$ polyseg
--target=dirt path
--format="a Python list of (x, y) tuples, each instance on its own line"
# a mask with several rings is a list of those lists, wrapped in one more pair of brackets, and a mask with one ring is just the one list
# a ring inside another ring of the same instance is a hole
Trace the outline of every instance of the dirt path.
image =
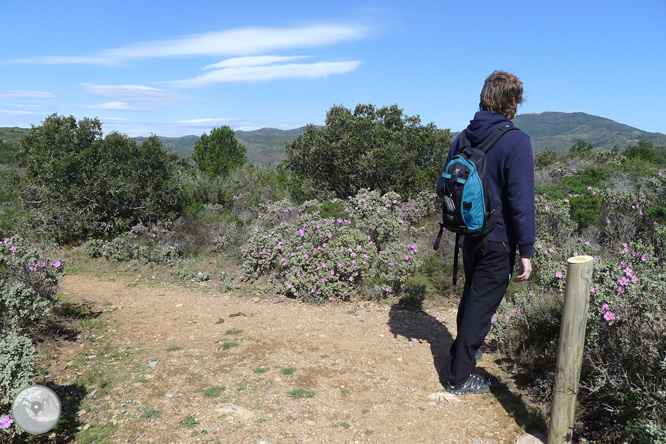
[[(69, 302), (84, 303), (99, 314), (107, 328), (59, 346), (58, 369), (51, 370), (60, 385), (82, 378), (99, 389), (89, 390), (76, 415), (83, 431), (76, 441), (156, 443), (335, 443), (514, 443), (521, 430), (492, 394), (430, 399), (430, 395), (443, 391), (437, 369), (446, 367), (456, 311), (451, 307), (414, 313), (372, 303), (313, 306), (278, 297), (246, 298), (188, 290), (171, 285), (155, 286), (103, 280), (87, 275), (64, 276), (61, 287)], [(485, 356), (479, 366), (492, 374), (499, 372), (491, 357)]]

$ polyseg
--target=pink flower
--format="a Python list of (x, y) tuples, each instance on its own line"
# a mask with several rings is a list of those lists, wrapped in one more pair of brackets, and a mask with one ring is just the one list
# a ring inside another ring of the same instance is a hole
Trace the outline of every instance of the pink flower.
[(615, 315), (613, 312), (609, 311), (606, 311), (604, 315), (604, 319), (610, 322), (611, 321), (615, 319)]
[(597, 289), (596, 287), (592, 286), (590, 289), (590, 290), (592, 293), (596, 293)]
[(602, 309), (604, 313), (608, 312), (610, 309), (609, 305), (606, 303), (605, 302), (602, 306)]
[(61, 266), (61, 262), (57, 260), (52, 264), (54, 268), (57, 268)]
[(643, 254), (641, 258), (641, 259), (643, 262), (648, 261), (648, 254)]
[(557, 271), (555, 275), (556, 278), (561, 279), (563, 276), (561, 271)]
[(8, 429), (14, 421), (7, 415), (3, 416), (5, 417), (0, 418), (0, 429)]

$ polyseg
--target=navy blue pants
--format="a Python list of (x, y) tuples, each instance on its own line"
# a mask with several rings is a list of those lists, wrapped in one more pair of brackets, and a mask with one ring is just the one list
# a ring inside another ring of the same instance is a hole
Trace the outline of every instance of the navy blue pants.
[(476, 365), (475, 355), (491, 328), (491, 320), (502, 300), (509, 284), (515, 261), (516, 247), (502, 242), (483, 241), (467, 237), (463, 245), (463, 259), (465, 275), (465, 285), (459, 306), (457, 317), (457, 335), (450, 348), (450, 360), (448, 377), (451, 384), (458, 384), (463, 382), (473, 371)]

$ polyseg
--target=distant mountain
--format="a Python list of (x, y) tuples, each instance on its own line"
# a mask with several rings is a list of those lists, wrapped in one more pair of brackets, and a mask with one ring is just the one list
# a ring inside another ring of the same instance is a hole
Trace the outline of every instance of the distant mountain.
[(270, 128), (264, 128), (253, 131), (235, 131), (236, 138), (245, 146), (247, 154), (248, 161), (255, 164), (261, 164), (275, 166), (282, 162), (286, 157), (286, 151), (285, 147), (286, 143), (295, 139), (305, 131), (306, 127), (303, 127), (295, 129), (287, 130), (282, 130)]
[[(239, 130), (235, 132), (236, 139), (246, 148), (246, 155), (250, 163), (274, 166), (278, 165), (286, 157), (285, 144), (294, 139), (304, 131), (306, 127), (289, 130), (283, 130), (271, 128), (264, 128), (252, 131), (245, 131)], [(194, 145), (201, 137), (192, 135), (181, 137), (160, 137), (164, 147), (168, 150), (177, 152), (184, 157), (190, 157), (193, 151)], [(141, 143), (146, 137), (136, 137), (137, 142)]]
[[(167, 151), (174, 151), (187, 158), (192, 154), (194, 143), (200, 139), (200, 136), (188, 135), (189, 136), (177, 137), (167, 137), (159, 136), (160, 139), (164, 147)], [(140, 136), (135, 138), (140, 145), (147, 137)]]
[[(616, 146), (623, 151), (627, 146), (634, 145), (640, 140), (651, 142), (655, 147), (666, 146), (666, 134), (647, 132), (600, 117), (579, 113), (544, 112), (516, 116), (513, 120), (514, 124), (529, 135), (535, 152), (550, 148), (559, 153), (566, 153), (573, 144), (583, 141), (603, 150), (607, 150)], [(286, 158), (285, 145), (303, 133), (306, 127), (296, 129), (288, 130), (265, 128), (253, 131), (235, 131), (236, 137), (246, 148), (248, 160), (252, 163), (275, 166)], [(190, 135), (182, 137), (159, 137), (167, 150), (177, 152), (185, 157), (189, 157), (199, 136)], [(0, 140), (10, 144), (16, 143), (21, 135), (28, 130), (24, 128), (0, 128)], [(139, 143), (145, 137), (136, 137)]]
[(666, 146), (666, 134), (646, 132), (608, 119), (582, 113), (542, 112), (544, 113), (523, 114), (516, 116), (513, 120), (514, 124), (529, 135), (535, 152), (550, 148), (559, 153), (566, 153), (571, 146), (583, 141), (603, 150), (608, 150), (616, 146), (623, 151), (627, 146), (634, 145), (640, 140), (646, 140), (655, 146)]

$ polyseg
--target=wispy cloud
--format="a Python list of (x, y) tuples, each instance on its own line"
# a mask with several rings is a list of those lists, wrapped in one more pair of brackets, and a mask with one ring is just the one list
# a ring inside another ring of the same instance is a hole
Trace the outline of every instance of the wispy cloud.
[(247, 57), (240, 57), (227, 59), (217, 63), (209, 65), (204, 67), (203, 70), (227, 68), (245, 66), (250, 66), (271, 65), (271, 64), (288, 62), (309, 57), (310, 56), (249, 56)]
[(57, 97), (53, 94), (48, 92), (36, 91), (13, 90), (9, 91), (0, 91), (0, 99), (17, 99), (42, 98), (53, 98)]
[(256, 82), (283, 79), (306, 79), (325, 78), (331, 75), (346, 73), (354, 70), (360, 65), (360, 61), (343, 61), (341, 62), (319, 62), (307, 64), (280, 64), (264, 66), (237, 66), (211, 71), (191, 79), (166, 82), (176, 88), (189, 88), (205, 86), (218, 83), (243, 82)]
[(201, 55), (216, 56), (243, 56), (260, 54), (279, 50), (322, 46), (365, 37), (365, 31), (360, 27), (340, 25), (317, 25), (312, 26), (282, 29), (258, 27), (228, 30), (194, 35), (173, 39), (139, 43), (120, 48), (105, 50), (89, 56), (55, 56), (35, 57), (13, 60), (14, 62), (44, 64), (89, 64), (116, 65), (129, 60), (167, 57)]
[(151, 111), (162, 107), (177, 105), (180, 101), (197, 99), (195, 97), (188, 95), (164, 90), (140, 85), (95, 85), (86, 83), (82, 85), (82, 92), (96, 96), (111, 99), (111, 101), (93, 105), (84, 105), (80, 107), (87, 109), (134, 111)]

